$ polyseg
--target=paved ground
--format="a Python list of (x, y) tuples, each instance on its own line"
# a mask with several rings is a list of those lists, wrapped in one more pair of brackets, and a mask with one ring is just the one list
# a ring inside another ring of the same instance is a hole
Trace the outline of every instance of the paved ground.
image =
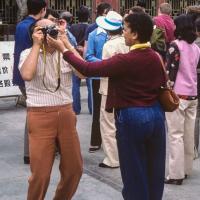
[[(29, 175), (29, 166), (23, 164), (23, 134), (25, 115), (25, 109), (20, 106), (15, 107), (15, 98), (5, 98), (0, 100), (0, 200), (25, 200), (28, 184), (27, 179)], [(86, 91), (85, 87), (82, 87), (82, 113), (78, 117), (78, 122), (77, 126), (80, 138), (83, 158), (84, 158), (84, 172), (77, 192), (73, 199), (76, 200), (122, 200), (121, 192), (122, 184), (119, 169), (102, 169), (98, 167), (98, 163), (102, 161), (103, 157), (103, 151), (101, 150), (94, 154), (88, 153), (89, 142), (90, 138), (91, 116), (88, 114), (86, 102)], [(186, 180), (182, 186), (166, 186), (165, 188), (163, 200), (200, 200), (200, 158), (194, 162), (194, 171), (190, 179)], [(55, 161), (50, 185), (47, 193), (46, 200), (51, 200), (59, 178), (58, 165), (59, 159), (58, 157)]]

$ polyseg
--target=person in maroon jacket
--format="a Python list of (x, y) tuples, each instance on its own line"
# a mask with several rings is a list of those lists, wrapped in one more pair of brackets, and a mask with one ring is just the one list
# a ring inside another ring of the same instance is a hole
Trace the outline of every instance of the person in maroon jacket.
[(172, 8), (170, 4), (168, 3), (161, 3), (158, 10), (158, 16), (154, 17), (153, 20), (155, 25), (160, 28), (164, 30), (165, 34), (165, 39), (167, 47), (168, 47), (171, 42), (175, 39), (174, 34), (175, 29), (175, 25), (173, 20), (171, 16)]
[(161, 200), (164, 186), (165, 166), (165, 114), (158, 101), (158, 92), (160, 87), (165, 84), (165, 78), (161, 62), (159, 56), (150, 47), (149, 42), (153, 29), (153, 23), (149, 15), (142, 13), (129, 14), (125, 19), (124, 30), (124, 34), (126, 45), (130, 47), (130, 52), (126, 54), (117, 54), (109, 59), (97, 62), (91, 63), (82, 60), (77, 57), (77, 51), (68, 43), (67, 38), (58, 40), (48, 37), (48, 43), (61, 51), (65, 60), (71, 64), (74, 68), (86, 76), (101, 77), (109, 77), (108, 95), (106, 105), (106, 111), (115, 110), (115, 114), (117, 133), (117, 141), (122, 179), (124, 185), (122, 193), (125, 200)]

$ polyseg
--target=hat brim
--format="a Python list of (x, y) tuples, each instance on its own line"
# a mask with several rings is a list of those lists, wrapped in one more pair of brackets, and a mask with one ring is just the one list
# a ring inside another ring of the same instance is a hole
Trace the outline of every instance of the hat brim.
[(117, 30), (121, 28), (121, 25), (117, 26), (112, 26), (114, 25), (109, 24), (105, 21), (105, 17), (103, 16), (99, 16), (96, 20), (97, 25), (102, 28), (108, 31), (113, 31)]

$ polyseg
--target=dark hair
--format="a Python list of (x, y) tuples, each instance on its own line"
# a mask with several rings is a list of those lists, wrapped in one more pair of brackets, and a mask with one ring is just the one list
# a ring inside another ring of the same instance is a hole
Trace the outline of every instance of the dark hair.
[(174, 22), (176, 26), (175, 32), (174, 33), (175, 37), (180, 40), (183, 40), (190, 44), (194, 42), (196, 38), (195, 28), (192, 20), (190, 16), (184, 14), (182, 15), (181, 15), (175, 18)]
[(48, 18), (49, 15), (51, 15), (56, 18), (58, 19), (59, 18), (59, 14), (55, 11), (51, 9), (47, 8), (49, 9), (46, 9), (46, 13), (44, 17), (44, 18)]
[(132, 13), (145, 13), (144, 8), (140, 6), (135, 6), (131, 8), (130, 11), (132, 11)]
[(200, 18), (200, 6), (188, 6), (187, 9), (187, 15), (191, 17), (193, 22), (194, 24), (195, 22), (195, 21), (199, 16)]
[(104, 14), (105, 10), (107, 14), (112, 8), (110, 4), (108, 3), (100, 3), (97, 7), (97, 17), (100, 16), (102, 16)]
[(125, 22), (128, 23), (128, 26), (131, 30), (131, 32), (137, 32), (138, 36), (138, 40), (142, 43), (150, 41), (151, 36), (153, 31), (153, 22), (151, 18), (148, 14), (144, 13), (132, 13), (134, 14), (130, 14), (125, 18)]
[(129, 14), (129, 9), (124, 9), (121, 13), (122, 16), (124, 16), (128, 14)]
[(197, 18), (195, 22), (195, 27), (197, 32), (200, 32), (200, 18)]
[(46, 7), (46, 3), (45, 0), (27, 0), (27, 4), (28, 14), (36, 15), (39, 14), (42, 9)]
[(78, 11), (77, 10), (77, 15), (79, 22), (87, 22), (90, 16), (89, 8), (83, 5), (82, 5)]
[(69, 11), (65, 11), (61, 13), (60, 12), (60, 17), (59, 15), (60, 19), (64, 19), (68, 24), (69, 25), (71, 25), (73, 21), (73, 16)]
[(137, 2), (137, 6), (140, 6), (144, 8), (146, 7), (146, 0), (138, 0)]
[(110, 35), (119, 35), (120, 33), (120, 36), (123, 32), (123, 29), (121, 28), (118, 29), (113, 31), (106, 31), (109, 32)]

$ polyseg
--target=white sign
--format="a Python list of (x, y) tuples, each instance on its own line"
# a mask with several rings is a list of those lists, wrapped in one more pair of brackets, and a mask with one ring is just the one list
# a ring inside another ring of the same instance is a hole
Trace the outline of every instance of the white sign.
[(12, 96), (21, 95), (21, 93), (17, 86), (13, 86), (12, 82), (13, 72), (14, 54), (14, 41), (1, 41), (0, 44), (0, 97)]

